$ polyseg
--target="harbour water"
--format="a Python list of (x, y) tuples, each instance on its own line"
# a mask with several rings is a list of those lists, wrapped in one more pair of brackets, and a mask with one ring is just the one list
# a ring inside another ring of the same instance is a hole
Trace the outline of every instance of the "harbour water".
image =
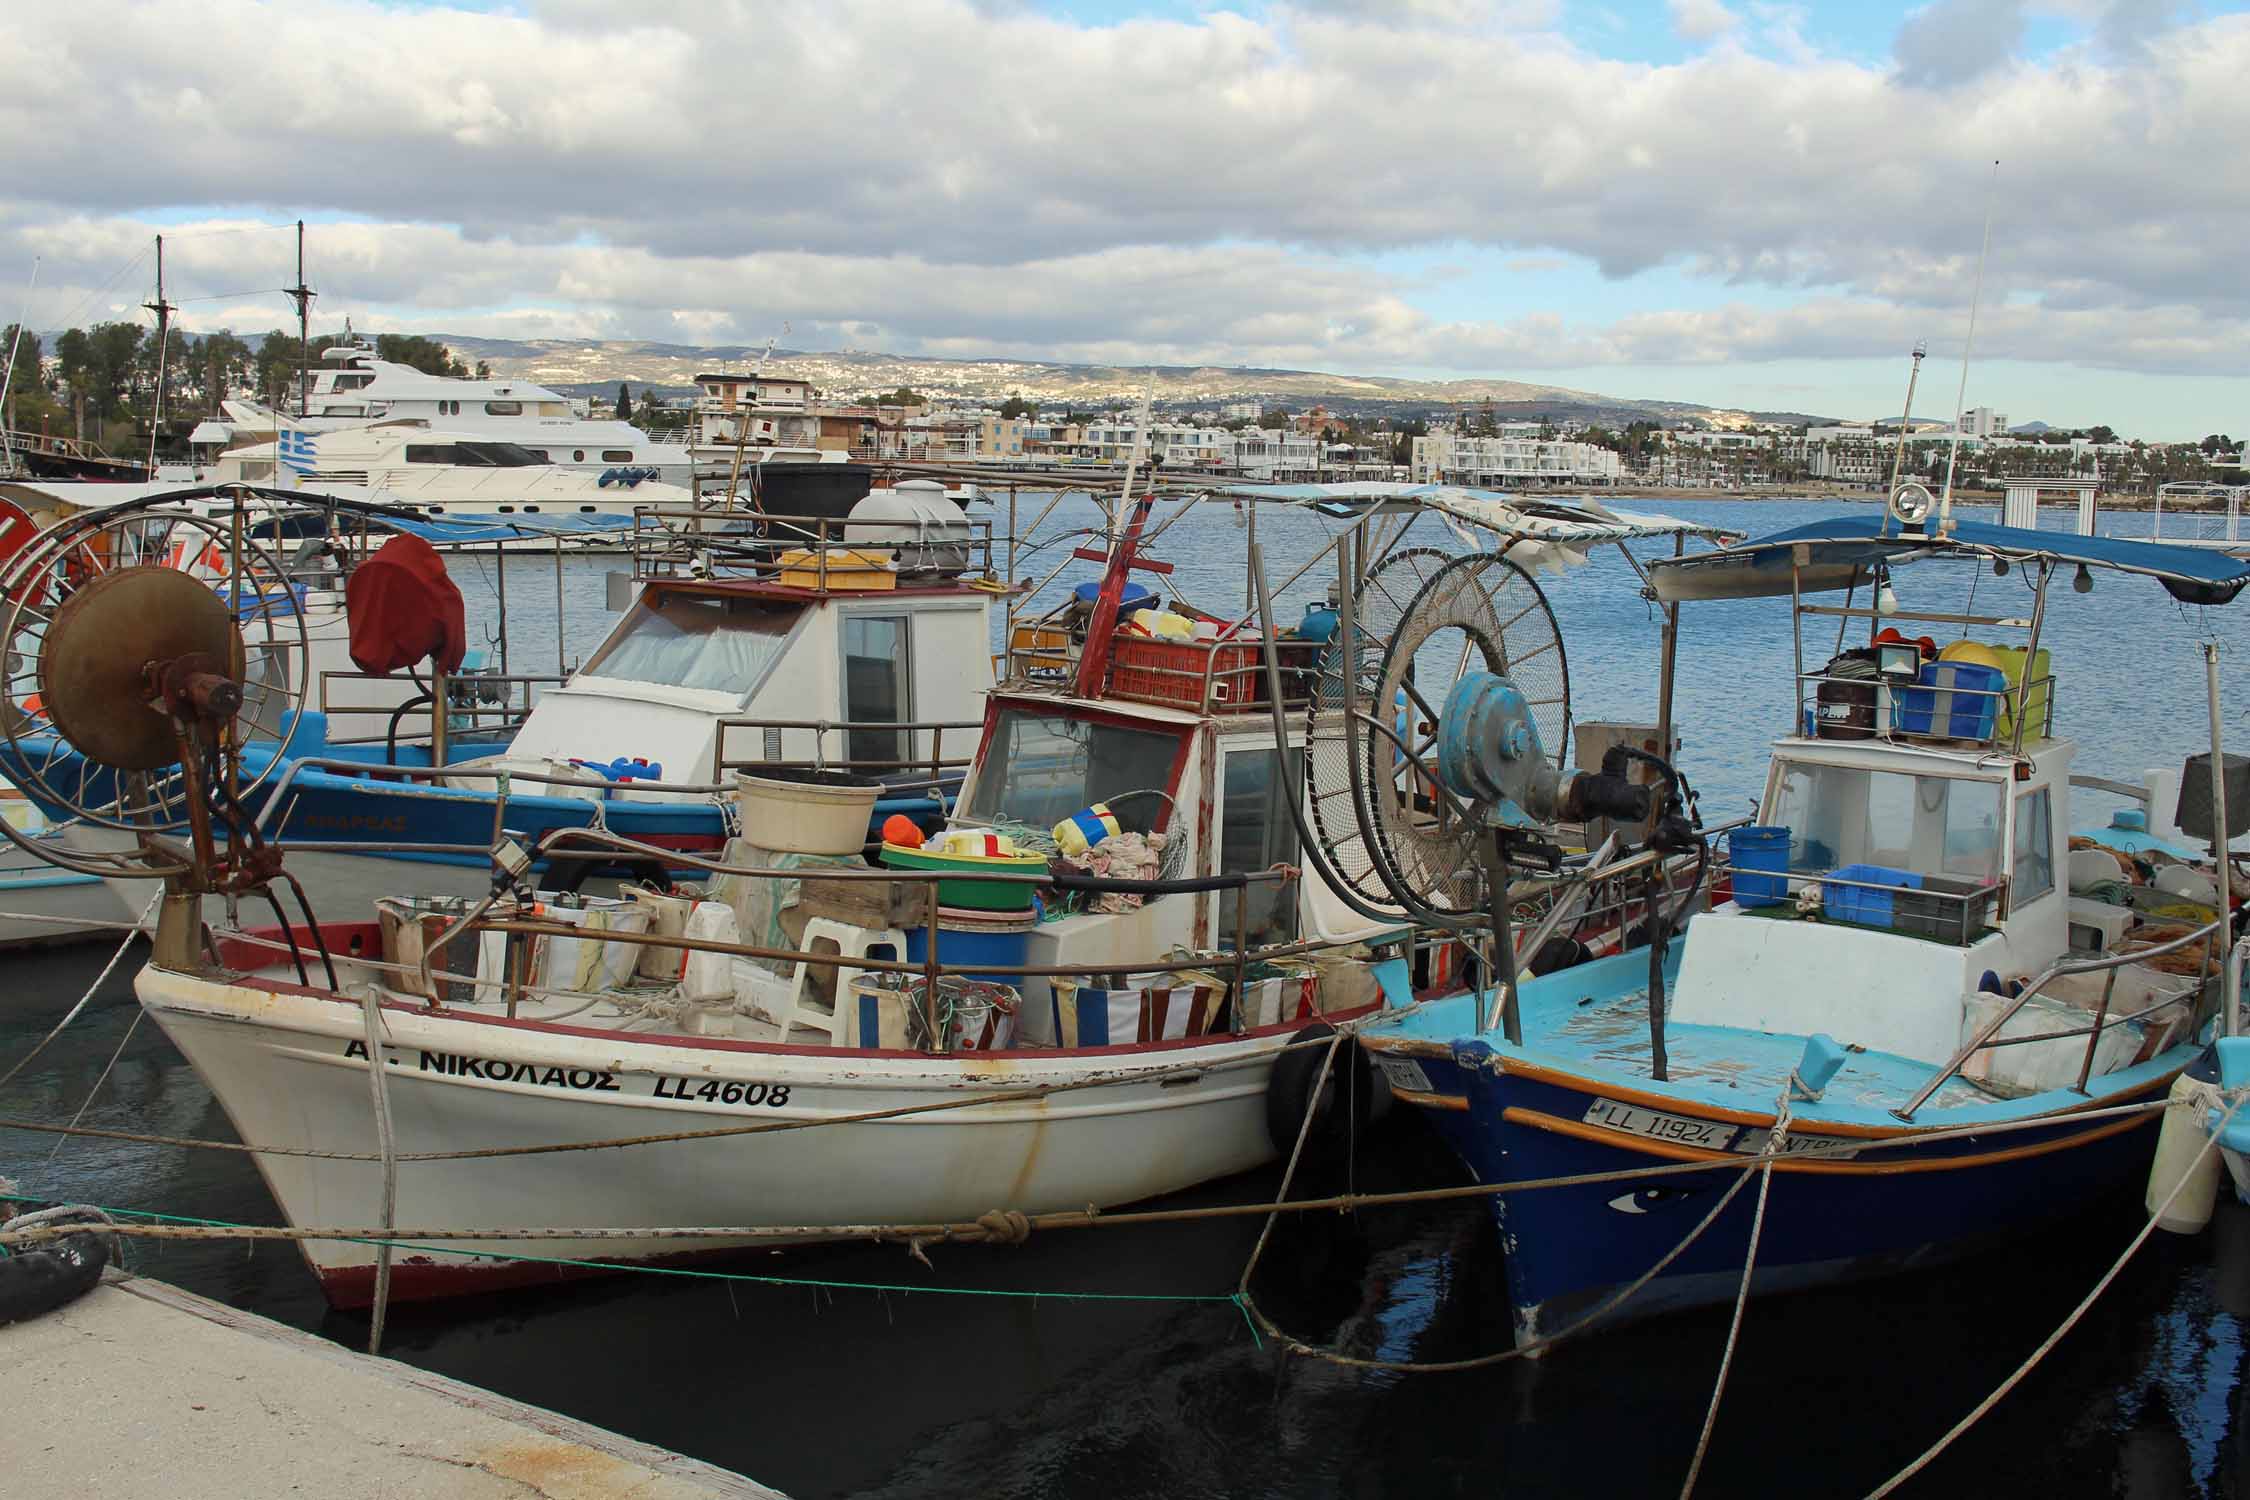
[[(1727, 1336), (1725, 1308), (1626, 1328), (1551, 1355), (1453, 1376), (1362, 1373), (1262, 1347), (1230, 1301), (1257, 1219), (1043, 1233), (1018, 1249), (943, 1248), (927, 1267), (892, 1247), (743, 1256), (715, 1267), (736, 1280), (646, 1272), (391, 1313), (386, 1353), (745, 1473), (794, 1495), (1645, 1495), (1678, 1493)], [(1699, 1492), (1862, 1494), (1904, 1465), (2010, 1373), (2098, 1279), (2143, 1221), (2130, 1194), (1979, 1258), (1891, 1281), (1752, 1304)], [(1911, 1493), (2177, 1496), (2250, 1494), (2250, 1404), (2242, 1337), (2250, 1309), (2250, 1212), (2228, 1202), (2204, 1237), (2155, 1236), (2047, 1363), (1920, 1479)], [(1480, 1202), (1283, 1218), (1252, 1288), (1271, 1317), (1307, 1342), (1389, 1359), (1448, 1360), (1500, 1348), (1507, 1339), (1500, 1250)], [(2062, 591), (2048, 624), (2062, 726), (2082, 744), (2078, 769), (2127, 779), (2196, 750), (2205, 736), (2200, 637), (2219, 635), (2239, 736), (2250, 627), (2238, 613), (2177, 607), (2154, 585), (2102, 574), (2091, 598)], [(67, 1036), (0, 1093), (0, 1115), (198, 1138), (232, 1134), (206, 1090), (134, 1004), (121, 971)], [(1762, 779), (1760, 744), (1790, 720), (1787, 603), (1690, 606), (1679, 651), (1684, 762), (1712, 818), (1739, 813)], [(255, 1169), (238, 1154), (0, 1131), (0, 1170), (39, 1195), (230, 1221), (276, 1221)], [(1655, 701), (1656, 621), (1613, 552), (1548, 585), (1566, 634), (1577, 717), (1646, 719)], [(133, 1251), (138, 1270), (357, 1346), (366, 1318), (328, 1312), (291, 1249), (147, 1243)], [(1459, 1181), (1455, 1160), (1403, 1111), (1363, 1133), (1355, 1152), (1313, 1162), (1305, 1189), (1426, 1187)], [(15, 958), (0, 1013), (0, 1067), (18, 1057), (61, 1016), (98, 970), (108, 949)], [(1239, 602), (1241, 539), (1230, 507), (1193, 511), (1156, 546), (1189, 599), (1218, 612)], [(516, 670), (554, 661), (553, 564), (525, 557), (508, 562)], [(1688, 501), (1638, 506), (1761, 533), (1834, 511), (1829, 505)], [(563, 653), (582, 657), (607, 626), (597, 558), (566, 563)], [(1268, 513), (1258, 523), (1277, 580), (1316, 548), (1328, 522)], [(1216, 1183), (1172, 1203), (1242, 1203), (1271, 1195), (1272, 1172)], [(2028, 597), (2016, 577), (1979, 580), (1978, 610)], [(457, 568), (474, 615), (494, 562)], [(1055, 514), (1065, 530), (1099, 523), (1093, 507), (1070, 499)], [(1283, 596), (1291, 615), (1325, 582), (1310, 577)]]

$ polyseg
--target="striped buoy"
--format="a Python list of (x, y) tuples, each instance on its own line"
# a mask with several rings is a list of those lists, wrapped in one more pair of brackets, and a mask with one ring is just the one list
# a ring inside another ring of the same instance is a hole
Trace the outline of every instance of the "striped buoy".
[(1097, 803), (1076, 813), (1054, 826), (1052, 832), (1060, 852), (1066, 856), (1077, 856), (1121, 831), (1121, 824), (1106, 804)]

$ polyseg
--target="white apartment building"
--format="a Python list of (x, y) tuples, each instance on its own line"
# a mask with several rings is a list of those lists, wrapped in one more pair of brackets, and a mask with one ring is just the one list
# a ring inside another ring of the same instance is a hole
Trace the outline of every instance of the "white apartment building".
[(1440, 429), (1412, 440), (1411, 471), (1415, 483), (1454, 483), (1471, 486), (1501, 488), (1553, 484), (1617, 484), (1623, 475), (1620, 455), (1608, 449), (1576, 442), (1508, 437), (1470, 437)]
[(1959, 426), (1964, 435), (1981, 439), (2003, 438), (2007, 436), (2009, 428), (2009, 419), (2006, 413), (1996, 412), (1988, 407), (1978, 407), (1962, 413), (1959, 419)]
[[(1148, 450), (1167, 472), (1225, 471), (1260, 480), (1301, 480), (1313, 478), (1319, 472), (1321, 444), (1316, 437), (1280, 429), (1247, 428), (1238, 433), (1219, 428), (1151, 423)], [(1098, 462), (1121, 467), (1132, 459), (1139, 426), (1134, 422), (1109, 419), (1087, 425), (1079, 452)]]

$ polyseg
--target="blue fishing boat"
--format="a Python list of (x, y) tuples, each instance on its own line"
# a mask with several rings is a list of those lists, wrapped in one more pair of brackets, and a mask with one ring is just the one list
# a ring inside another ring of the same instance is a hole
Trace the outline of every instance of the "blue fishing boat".
[[(1360, 1034), (1397, 1098), (1421, 1109), (1480, 1182), (1523, 1186), (1494, 1196), (1519, 1347), (1584, 1327), (1760, 1293), (1815, 1286), (1928, 1264), (2022, 1232), (2148, 1172), (2159, 1101), (2204, 1044), (2222, 1000), (2223, 924), (2141, 931), (2128, 913), (2108, 932), (2073, 921), (2067, 875), (2075, 746), (2057, 724), (2055, 679), (2039, 640), (2052, 582), (2151, 578), (2185, 604), (2226, 604), (2250, 582), (2250, 564), (2204, 551), (1959, 521), (1900, 505), (1888, 516), (1836, 517), (1730, 547), (1648, 564), (1652, 596), (1666, 607), (1666, 686), (1682, 601), (1790, 596), (1799, 662), (1795, 712), (1773, 749), (1757, 820), (1705, 854), (1712, 880), (1653, 925), (1653, 942), (1601, 960), (1376, 1018)], [(2034, 592), (2028, 617), (1901, 609), (1894, 583), (1960, 568), (2018, 571)], [(1923, 641), (1922, 628), (2025, 634), (2020, 647)], [(1653, 817), (1660, 844), (1692, 848), (1676, 802)], [(1811, 635), (1866, 643), (1806, 667)]]

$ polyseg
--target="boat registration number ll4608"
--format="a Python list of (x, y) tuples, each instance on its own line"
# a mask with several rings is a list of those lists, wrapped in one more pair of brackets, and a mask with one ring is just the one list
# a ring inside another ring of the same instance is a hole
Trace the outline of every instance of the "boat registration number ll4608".
[(1663, 1141), (1712, 1150), (1726, 1150), (1741, 1127), (1735, 1125), (1667, 1114), (1604, 1098), (1597, 1098), (1588, 1108), (1582, 1118), (1586, 1124)]
[[(792, 1084), (677, 1077), (673, 1075), (630, 1075), (607, 1070), (571, 1068), (479, 1058), (460, 1054), (385, 1047), (384, 1060), (389, 1067), (456, 1077), (582, 1092), (620, 1093), (673, 1101), (710, 1103), (725, 1106), (782, 1108), (790, 1102)], [(368, 1054), (364, 1041), (351, 1040), (343, 1050), (347, 1058), (365, 1058)]]

